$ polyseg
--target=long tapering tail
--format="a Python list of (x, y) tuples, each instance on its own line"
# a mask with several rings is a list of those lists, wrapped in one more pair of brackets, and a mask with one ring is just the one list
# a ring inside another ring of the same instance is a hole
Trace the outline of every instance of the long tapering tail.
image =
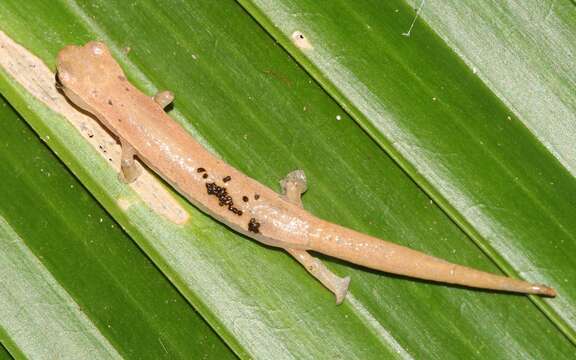
[(481, 271), (448, 262), (444, 260), (392, 243), (382, 240), (342, 227), (319, 220), (318, 228), (313, 232), (317, 235), (311, 238), (310, 249), (331, 256), (373, 269), (400, 275), (441, 282), (479, 288), (540, 295), (552, 297), (557, 296), (554, 289), (544, 285), (537, 285), (524, 281)]

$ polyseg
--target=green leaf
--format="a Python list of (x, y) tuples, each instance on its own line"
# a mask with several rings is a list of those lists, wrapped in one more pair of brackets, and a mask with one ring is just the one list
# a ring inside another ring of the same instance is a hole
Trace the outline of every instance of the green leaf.
[(136, 246), (41, 142), (20, 117), (0, 97), (0, 171), (2, 178), (0, 189), (0, 255), (0, 341), (14, 356), (30, 358), (165, 358), (211, 355), (221, 357), (232, 357), (230, 351)]
[[(366, 131), (494, 262), (508, 274), (553, 285), (562, 296), (553, 301), (533, 300), (565, 334), (575, 341), (576, 289), (568, 279), (576, 277), (576, 263), (566, 255), (576, 252), (576, 213), (573, 209), (576, 198), (576, 182), (571, 172), (573, 168), (576, 100), (573, 87), (576, 67), (572, 58), (576, 46), (573, 39), (576, 17), (564, 15), (574, 6), (569, 2), (531, 2), (527, 5), (466, 2), (417, 2), (422, 6), (415, 15), (399, 2), (378, 3), (360, 2), (351, 7), (347, 1), (335, 1), (328, 10), (320, 3), (303, 0), (241, 1), (247, 9)], [(304, 49), (292, 40), (295, 31), (305, 35), (313, 49)], [(424, 13), (432, 29), (420, 22), (412, 23), (412, 18)], [(528, 20), (544, 15), (544, 24), (535, 25)], [(442, 41), (432, 30), (438, 30), (447, 41)], [(502, 58), (494, 58), (493, 51), (502, 52)], [(508, 29), (518, 29), (513, 38)], [(346, 17), (345, 24), (333, 20)]]
[(9, 352), (7, 351), (5, 347), (0, 344), (0, 359), (7, 360), (9, 360), (13, 359)]
[[(193, 306), (239, 356), (262, 358), (359, 358), (568, 357), (573, 351), (574, 289), (568, 281), (574, 274), (573, 260), (567, 256), (574, 248), (573, 177), (523, 125), (524, 115), (515, 112), (436, 34), (431, 26), (417, 20), (410, 37), (404, 37), (415, 13), (402, 2), (331, 2), (329, 6), (310, 1), (240, 2), (244, 7), (230, 1), (115, 2), (111, 1), (72, 2), (6, 1), (0, 4), (0, 29), (53, 68), (56, 53), (63, 45), (96, 39), (105, 40), (137, 86), (149, 94), (169, 87), (177, 96), (172, 116), (223, 159), (275, 190), (277, 181), (294, 168), (305, 169), (310, 183), (304, 207), (322, 218), (465, 265), (493, 272), (503, 271), (529, 279), (549, 282), (561, 291), (558, 299), (546, 300), (447, 286), (386, 275), (323, 258), (335, 272), (352, 276), (351, 292), (343, 305), (336, 306), (330, 294), (282, 251), (264, 247), (234, 233), (179, 199), (178, 203), (191, 217), (185, 225), (176, 225), (154, 211), (130, 188), (120, 184), (102, 152), (114, 147), (94, 148), (68, 121), (27, 90), (22, 81), (35, 71), (23, 71), (17, 79), (0, 69), (0, 91)], [(298, 49), (290, 39), (295, 30), (305, 35), (314, 49)], [(134, 265), (132, 277), (142, 272)], [(129, 198), (131, 207), (121, 206)], [(120, 251), (112, 260), (124, 257)]]
[(458, 1), (429, 3), (421, 15), (464, 62), (519, 119), (568, 171), (576, 174), (576, 158), (572, 140), (576, 135), (576, 103), (573, 86), (576, 76), (573, 56), (576, 46), (573, 40), (576, 17), (573, 1), (538, 1), (532, 0), (521, 3), (510, 1), (502, 3), (476, 2), (463, 3)]

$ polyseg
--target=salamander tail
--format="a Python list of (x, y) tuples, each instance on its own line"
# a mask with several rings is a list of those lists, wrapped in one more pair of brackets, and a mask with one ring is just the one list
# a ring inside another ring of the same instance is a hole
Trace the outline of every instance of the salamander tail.
[(550, 297), (556, 296), (556, 292), (553, 288), (543, 285), (538, 285), (517, 279), (481, 271), (449, 262), (400, 245), (382, 240), (333, 224), (327, 225), (320, 221), (317, 233), (322, 234), (311, 241), (310, 249), (331, 256), (373, 269), (395, 274), (422, 279), (471, 287), (519, 293), (534, 294)]

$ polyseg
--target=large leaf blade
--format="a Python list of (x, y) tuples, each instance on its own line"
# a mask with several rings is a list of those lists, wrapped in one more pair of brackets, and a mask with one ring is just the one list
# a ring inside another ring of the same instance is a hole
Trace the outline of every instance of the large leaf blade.
[(576, 47), (573, 37), (576, 20), (573, 1), (528, 1), (524, 2), (506, 1), (468, 2), (445, 1), (428, 3), (420, 15), (490, 88), (538, 139), (572, 174), (576, 173), (575, 155), (571, 140), (576, 136), (576, 104), (574, 100), (574, 86), (576, 79), (573, 57)]
[(0, 185), (0, 248), (1, 277), (0, 296), (0, 340), (15, 357), (40, 358), (113, 358), (129, 357), (140, 358), (161, 358), (211, 355), (226, 358), (233, 358), (231, 352), (120, 229), (77, 181), (4, 101), (0, 98), (0, 170), (3, 179)]
[[(334, 103), (251, 22), (240, 9), (229, 4), (196, 3), (193, 8), (184, 3), (169, 3), (157, 9), (143, 3), (136, 10), (128, 4), (104, 2), (69, 6), (87, 30), (71, 41), (65, 33), (36, 52), (53, 64), (53, 55), (66, 41), (83, 42), (95, 37), (108, 41), (130, 75), (145, 90), (168, 87), (177, 92), (178, 121), (203, 138), (227, 160), (270, 186), (295, 166), (306, 170), (312, 183), (304, 204), (322, 217), (465, 264), (495, 272), (495, 268), (418, 188), (367, 138)], [(41, 135), (50, 134), (52, 146), (183, 293), (238, 353), (264, 357), (358, 356), (364, 357), (388, 355), (445, 357), (448, 344), (453, 357), (465, 354), (522, 356), (567, 355), (573, 348), (525, 298), (483, 293), (391, 278), (330, 263), (337, 272), (353, 272), (352, 299), (341, 307), (334, 307), (329, 295), (286, 255), (247, 242), (187, 207), (194, 221), (183, 229), (166, 222), (142, 204), (125, 212), (114, 200), (127, 189), (118, 188), (114, 171), (107, 169), (73, 129), (55, 124), (63, 120), (39, 107), (26, 111), (29, 101), (18, 106)], [(42, 37), (42, 29), (16, 29), (24, 21), (17, 16), (6, 25), (20, 42), (29, 43), (28, 31)], [(3, 87), (15, 105), (27, 96), (13, 82)], [(488, 332), (478, 327), (478, 318), (491, 324)], [(469, 340), (476, 337), (486, 345), (480, 348)], [(126, 57), (119, 50), (128, 45), (133, 49)], [(525, 323), (539, 324), (540, 329), (526, 328)], [(221, 18), (231, 19), (222, 26)], [(440, 239), (433, 244), (425, 239)], [(168, 34), (157, 29), (171, 29)]]
[[(533, 300), (574, 341), (576, 337), (574, 330), (576, 288), (567, 280), (576, 277), (575, 261), (567, 255), (576, 251), (575, 235), (576, 213), (572, 210), (576, 197), (576, 180), (543, 145), (550, 136), (541, 131), (542, 144), (524, 126), (554, 129), (554, 140), (548, 143), (565, 144), (571, 143), (570, 119), (549, 120), (541, 111), (515, 111), (522, 103), (508, 109), (498, 98), (507, 89), (479, 81), (476, 69), (464, 63), (420, 20), (410, 29), (413, 13), (401, 2), (362, 2), (352, 6), (346, 1), (335, 2), (328, 10), (318, 3), (301, 0), (272, 1), (239, 1), (308, 71), (444, 210), (505, 272), (554, 286), (563, 295), (552, 301)], [(546, 84), (552, 98), (544, 101), (545, 114), (569, 113), (576, 103), (565, 95), (574, 72), (556, 73), (545, 63), (527, 68), (533, 73), (516, 81), (516, 89), (509, 95), (517, 100), (527, 91), (529, 78), (543, 76), (557, 79)], [(576, 28), (576, 22), (569, 20), (565, 23), (549, 30), (570, 48), (574, 46), (562, 32)], [(543, 42), (539, 51), (545, 52), (547, 47), (560, 57), (554, 60), (570, 66), (569, 52), (555, 51), (553, 43)], [(305, 35), (313, 48), (299, 47), (292, 35), (297, 31)], [(433, 26), (441, 23), (439, 15), (450, 4), (436, 5)], [(507, 21), (523, 26), (526, 18), (509, 15)], [(497, 62), (492, 67), (492, 74), (507, 69)], [(554, 84), (563, 83), (564, 87), (552, 92)], [(566, 102), (561, 110), (554, 107), (557, 102)], [(541, 5), (534, 2), (522, 7), (530, 6), (540, 9)], [(336, 20), (348, 16), (345, 26)], [(537, 29), (524, 25), (538, 37)], [(559, 160), (568, 158), (570, 153), (565, 151)], [(515, 113), (526, 116), (526, 120), (516, 118)], [(457, 6), (462, 12), (467, 6), (461, 3)], [(482, 32), (482, 25), (470, 31)], [(497, 11), (500, 6), (492, 5), (492, 12)], [(470, 47), (479, 41), (465, 43)], [(461, 26), (457, 31), (466, 33)]]
[[(56, 357), (73, 358), (69, 355), (85, 357), (90, 355), (117, 359), (121, 358), (114, 348), (81, 312), (74, 302), (42, 266), (26, 246), (23, 239), (19, 237), (4, 219), (0, 217), (1, 260), (3, 271), (2, 311), (0, 315), (4, 332), (10, 335), (1, 340), (16, 352), (24, 351), (27, 357)], [(63, 312), (62, 308), (71, 310)]]

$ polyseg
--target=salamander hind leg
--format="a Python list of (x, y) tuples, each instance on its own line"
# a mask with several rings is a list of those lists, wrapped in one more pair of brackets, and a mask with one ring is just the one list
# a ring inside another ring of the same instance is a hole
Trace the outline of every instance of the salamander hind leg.
[(136, 162), (134, 156), (135, 158), (135, 151), (133, 147), (125, 141), (121, 140), (121, 149), (122, 153), (121, 158), (121, 169), (119, 174), (119, 178), (121, 182), (127, 183), (131, 183), (137, 179), (141, 175), (142, 170)]
[(303, 170), (296, 170), (289, 173), (285, 178), (280, 181), (280, 184), (282, 188), (283, 194), (288, 201), (299, 206), (302, 206), (301, 197), (303, 193), (307, 190), (307, 180), (305, 174)]
[[(307, 251), (297, 249), (285, 248), (285, 250), (299, 262), (306, 270), (326, 287), (335, 294), (337, 304), (340, 304), (344, 299), (346, 295), (350, 281), (350, 277), (341, 278), (332, 272), (318, 259), (310, 255)], [(296, 170), (291, 172), (280, 182), (285, 198), (290, 202), (302, 207), (301, 196), (307, 189), (307, 184), (306, 177), (303, 170)]]
[(339, 304), (343, 301), (346, 295), (350, 281), (350, 277), (341, 278), (332, 272), (318, 259), (310, 255), (307, 251), (303, 250), (286, 248), (285, 250), (292, 256), (313, 276), (332, 292), (333, 292), (336, 298), (336, 303)]

